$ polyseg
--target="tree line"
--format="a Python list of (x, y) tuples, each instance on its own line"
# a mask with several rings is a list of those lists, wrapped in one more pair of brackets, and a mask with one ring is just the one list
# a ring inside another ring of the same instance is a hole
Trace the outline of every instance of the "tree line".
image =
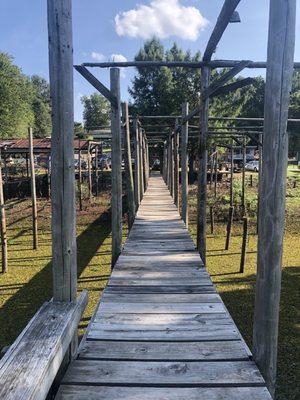
[[(21, 137), (26, 135), (28, 125), (33, 126), (35, 137), (42, 137), (51, 135), (51, 113), (49, 84), (45, 79), (38, 76), (26, 77), (18, 67), (14, 65), (11, 57), (4, 53), (0, 53), (0, 131), (1, 137)], [(200, 69), (154, 67), (152, 68), (136, 68), (136, 73), (128, 89), (130, 96), (130, 112), (139, 115), (178, 115), (181, 111), (182, 101), (189, 101), (191, 110), (199, 104), (200, 94), (200, 83), (201, 73)], [(219, 116), (262, 117), (264, 113), (264, 98), (265, 82), (262, 77), (256, 77), (252, 84), (225, 95), (218, 96), (210, 100), (210, 116)], [(95, 93), (90, 96), (82, 96), (81, 101), (83, 105), (83, 124), (75, 122), (75, 134), (82, 136), (86, 130), (91, 130), (109, 125), (110, 105), (99, 93)], [(138, 61), (189, 61), (193, 62), (202, 60), (199, 52), (192, 55), (191, 51), (184, 51), (175, 42), (170, 49), (165, 49), (159, 39), (155, 38), (146, 41), (134, 58)], [(300, 118), (300, 72), (295, 70), (293, 78), (293, 86), (289, 114), (290, 118)], [(299, 131), (297, 125), (290, 125), (290, 148), (293, 152), (300, 150)], [(212, 70), (211, 80), (215, 79), (225, 73), (226, 69)], [(231, 80), (233, 82), (242, 78), (238, 77)]]

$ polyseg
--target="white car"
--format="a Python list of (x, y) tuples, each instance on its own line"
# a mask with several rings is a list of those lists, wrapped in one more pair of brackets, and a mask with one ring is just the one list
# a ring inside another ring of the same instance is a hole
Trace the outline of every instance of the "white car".
[(248, 170), (258, 172), (259, 170), (259, 162), (258, 160), (254, 160), (252, 161), (251, 161), (245, 164), (245, 169)]

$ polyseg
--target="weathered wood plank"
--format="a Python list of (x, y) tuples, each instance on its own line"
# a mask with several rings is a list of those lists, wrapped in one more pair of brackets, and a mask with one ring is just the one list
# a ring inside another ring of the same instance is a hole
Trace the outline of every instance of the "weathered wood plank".
[(80, 352), (79, 359), (134, 360), (146, 360), (150, 361), (161, 360), (169, 361), (192, 360), (196, 361), (205, 360), (248, 360), (248, 356), (241, 341), (190, 342), (137, 342), (97, 341), (86, 341)]
[(176, 388), (171, 391), (167, 388), (159, 388), (153, 387), (149, 388), (131, 387), (121, 387), (96, 386), (62, 385), (55, 400), (81, 400), (84, 398), (91, 400), (101, 400), (105, 399), (114, 400), (185, 400), (197, 400), (201, 399), (214, 400), (271, 400), (271, 397), (266, 388), (258, 387), (245, 387), (223, 388)]
[(183, 385), (186, 387), (191, 385), (204, 386), (210, 385), (214, 386), (219, 385), (229, 386), (234, 385), (263, 385), (264, 381), (254, 363), (250, 361), (220, 362), (165, 362), (115, 361), (81, 360), (74, 360), (68, 369), (63, 379), (64, 384), (80, 383), (87, 384), (116, 384), (135, 385), (139, 386), (144, 385), (168, 385), (172, 386)]

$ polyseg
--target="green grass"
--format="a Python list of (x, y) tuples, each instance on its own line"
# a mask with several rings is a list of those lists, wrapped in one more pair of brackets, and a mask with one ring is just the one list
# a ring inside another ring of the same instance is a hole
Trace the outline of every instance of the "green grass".
[[(7, 274), (0, 276), (0, 348), (12, 343), (16, 337), (43, 302), (51, 298), (52, 288), (51, 257), (50, 205), (48, 201), (42, 200), (38, 201), (39, 211), (39, 250), (32, 250), (31, 218), (30, 200), (12, 201), (7, 204), (7, 214), (9, 247), (9, 269)], [(286, 220), (286, 229), (284, 249), (281, 306), (280, 313), (277, 400), (295, 400), (300, 398), (298, 377), (300, 376), (299, 355), (299, 325), (300, 289), (299, 285), (300, 213), (300, 184), (294, 188), (288, 184)], [(237, 325), (251, 349), (256, 257), (255, 217), (250, 219), (250, 231), (245, 273), (241, 275), (237, 272), (239, 268), (241, 243), (241, 222), (235, 221), (231, 245), (229, 251), (224, 251), (225, 235), (226, 229), (222, 213), (219, 213), (220, 220), (216, 222), (214, 235), (208, 235), (207, 267), (217, 288)], [(78, 275), (78, 290), (89, 289), (89, 303), (79, 327), (79, 333), (82, 334), (88, 323), (110, 274), (111, 250), (110, 210), (109, 212), (110, 192), (103, 192), (91, 205), (85, 202), (83, 211), (77, 213)], [(196, 192), (195, 187), (190, 187), (190, 229), (194, 238), (196, 231), (195, 224)], [(247, 196), (255, 195), (256, 188), (247, 188)], [(228, 191), (224, 186), (222, 190), (218, 189), (220, 195), (225, 196)], [(124, 231), (124, 239), (126, 234), (126, 225)], [(238, 174), (235, 179), (241, 179)]]

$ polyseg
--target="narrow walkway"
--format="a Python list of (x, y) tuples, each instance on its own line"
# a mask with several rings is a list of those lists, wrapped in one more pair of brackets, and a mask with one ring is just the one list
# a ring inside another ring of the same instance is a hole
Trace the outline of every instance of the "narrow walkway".
[(271, 398), (242, 338), (215, 289), (209, 276), (204, 268), (190, 236), (161, 177), (153, 174), (138, 212), (132, 230), (116, 265), (80, 348), (79, 356), (68, 368), (56, 399), (71, 400), (87, 399), (98, 400), (188, 400), (270, 400)]

